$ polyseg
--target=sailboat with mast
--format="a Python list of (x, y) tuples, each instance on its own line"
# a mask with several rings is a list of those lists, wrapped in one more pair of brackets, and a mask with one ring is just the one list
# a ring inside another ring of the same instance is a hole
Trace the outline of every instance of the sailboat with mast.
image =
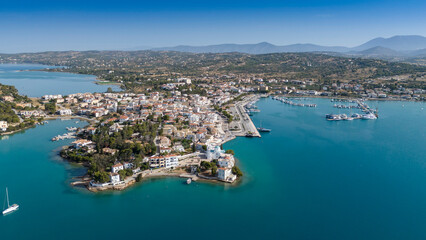
[(6, 194), (7, 204), (7, 208), (1, 213), (4, 215), (8, 214), (9, 213), (13, 212), (19, 209), (19, 205), (17, 204), (10, 205), (9, 201), (8, 190), (6, 186)]
[(262, 127), (262, 122), (260, 122), (260, 127), (259, 127), (256, 129), (260, 132), (270, 132), (271, 130), (272, 129), (267, 129)]

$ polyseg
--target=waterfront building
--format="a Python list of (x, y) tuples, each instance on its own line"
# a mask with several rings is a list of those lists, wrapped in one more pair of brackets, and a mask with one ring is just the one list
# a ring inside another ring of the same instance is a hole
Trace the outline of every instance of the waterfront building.
[(120, 175), (117, 173), (110, 173), (110, 180), (112, 184), (116, 184), (120, 182)]
[(153, 156), (149, 158), (149, 164), (151, 168), (160, 168), (164, 167), (165, 163), (164, 165), (164, 157), (162, 156)]
[(77, 140), (73, 142), (72, 143), (76, 149), (82, 148), (83, 147), (88, 146), (88, 145), (93, 143), (92, 141), (84, 139), (81, 139)]
[(58, 114), (61, 115), (72, 115), (72, 113), (71, 109), (60, 109), (62, 110), (58, 110)]
[(7, 121), (0, 121), (0, 131), (6, 131), (8, 127), (8, 125)]
[(218, 160), (218, 164), (220, 168), (231, 168), (235, 165), (235, 161), (233, 156), (229, 154), (227, 154), (223, 157), (225, 158), (221, 158)]
[(179, 163), (178, 162), (178, 156), (176, 155), (168, 155), (164, 157), (165, 159), (165, 168), (174, 168), (178, 167)]
[(218, 179), (220, 180), (227, 181), (232, 174), (232, 170), (229, 168), (218, 168)]

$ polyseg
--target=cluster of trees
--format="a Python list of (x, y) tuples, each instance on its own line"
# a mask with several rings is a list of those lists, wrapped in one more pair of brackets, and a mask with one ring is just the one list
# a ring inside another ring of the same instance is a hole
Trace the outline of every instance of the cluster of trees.
[(19, 95), (18, 90), (13, 86), (0, 84), (0, 98), (5, 96), (9, 96), (13, 97), (15, 102), (30, 102), (30, 99), (26, 96)]
[(228, 121), (231, 122), (233, 121), (233, 117), (230, 113), (225, 110), (223, 110), (222, 113), (226, 118), (227, 116)]
[(50, 113), (50, 114), (54, 114), (56, 111), (56, 100), (51, 100), (51, 101), (47, 103), (46, 102), (44, 106), (46, 111)]
[(13, 104), (9, 102), (0, 102), (0, 121), (6, 121), (9, 123), (15, 123), (19, 122), (19, 118), (15, 112), (13, 110)]
[(233, 120), (233, 116), (228, 112), (222, 108), (216, 105), (214, 106), (213, 106), (215, 110), (221, 113), (227, 118), (229, 122), (232, 122)]
[(217, 173), (217, 160), (213, 160), (210, 162), (204, 161), (203, 160), (200, 164), (201, 169), (203, 170), (207, 170), (211, 169), (211, 173), (212, 175), (216, 175)]
[(244, 176), (243, 175), (243, 174), (241, 170), (236, 166), (232, 167), (232, 173), (236, 175), (238, 177)]
[[(109, 128), (114, 123), (108, 123), (103, 126), (99, 125), (94, 135), (82, 135), (82, 137), (89, 139), (96, 143), (96, 154), (87, 153), (86, 151), (73, 149), (61, 151), (61, 156), (75, 162), (82, 163), (88, 168), (88, 174), (92, 176), (96, 182), (105, 182), (109, 181), (109, 172), (116, 161), (123, 161), (132, 162), (135, 167), (139, 167), (143, 170), (149, 169), (149, 163), (142, 163), (143, 157), (152, 155), (156, 153), (156, 147), (153, 141), (157, 134), (159, 124), (148, 121), (135, 124), (134, 126), (126, 126), (121, 130), (110, 135), (109, 132)], [(127, 169), (119, 172), (121, 179), (131, 175), (132, 173), (131, 169)], [(118, 149), (118, 153), (113, 155), (103, 152), (104, 148)]]

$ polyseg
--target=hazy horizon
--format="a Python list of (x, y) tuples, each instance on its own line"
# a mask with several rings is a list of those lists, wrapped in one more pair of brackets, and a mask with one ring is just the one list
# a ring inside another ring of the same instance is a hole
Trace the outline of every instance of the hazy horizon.
[(71, 2), (60, 2), (48, 0), (33, 2), (25, 0), (3, 3), (0, 13), (1, 28), (0, 53), (79, 50), (131, 50), (142, 46), (146, 48), (167, 47), (182, 45), (200, 46), (232, 43), (239, 44), (251, 44), (266, 42), (276, 45), (284, 45), (306, 43), (327, 46), (336, 46), (355, 47), (377, 37), (387, 38), (397, 35), (417, 35), (426, 36), (425, 16), (426, 3), (419, 0), (396, 1), (392, 0), (358, 1), (339, 1), (335, 0), (319, 1), (312, 0), (304, 1), (243, 1), (239, 0), (229, 3), (223, 0), (198, 2), (194, 1), (175, 2), (162, 0), (154, 2), (141, 1), (134, 3), (128, 0), (117, 2), (95, 0), (90, 2), (79, 0)]

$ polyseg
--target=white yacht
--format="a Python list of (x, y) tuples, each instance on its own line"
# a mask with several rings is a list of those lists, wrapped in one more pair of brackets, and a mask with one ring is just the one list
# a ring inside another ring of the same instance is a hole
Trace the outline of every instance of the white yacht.
[(7, 205), (8, 207), (1, 213), (4, 215), (5, 215), (9, 213), (13, 212), (19, 209), (19, 205), (17, 204), (10, 205), (9, 203), (8, 190), (6, 187), (6, 191)]
[(369, 120), (374, 120), (378, 118), (374, 115), (374, 114), (370, 112), (370, 113), (362, 115), (362, 119)]

